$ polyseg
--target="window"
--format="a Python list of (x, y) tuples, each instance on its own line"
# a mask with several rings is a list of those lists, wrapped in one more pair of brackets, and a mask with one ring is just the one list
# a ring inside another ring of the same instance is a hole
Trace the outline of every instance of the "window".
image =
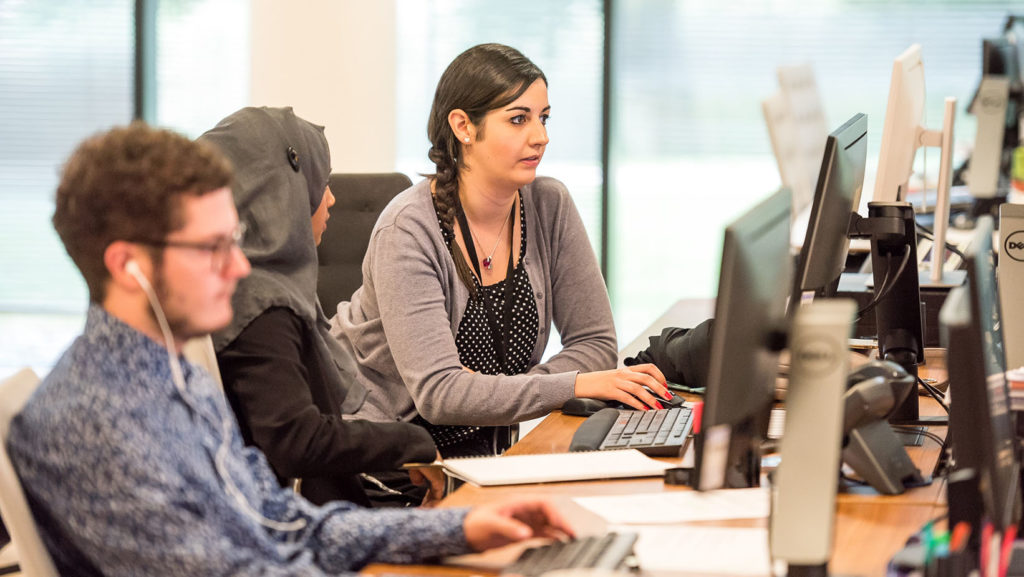
[[(131, 121), (134, 107), (135, 7), (134, 0), (95, 0), (88, 2), (55, 0), (46, 2), (9, 1), (0, 4), (0, 212), (0, 377), (28, 364), (44, 373), (82, 326), (88, 299), (87, 289), (52, 227), (53, 197), (62, 163), (82, 139), (101, 130)], [(248, 100), (248, 3), (243, 0), (167, 0), (146, 6), (156, 14), (157, 42), (155, 67), (146, 68), (158, 82), (156, 94), (147, 95), (155, 104), (154, 122), (196, 136)]]
[(86, 288), (52, 228), (53, 197), (61, 164), (80, 140), (105, 126), (129, 122), (133, 113), (133, 2), (129, 0), (99, 0), (87, 3), (61, 0), (50, 2), (0, 2), (0, 204), (0, 268), (3, 278), (0, 288), (0, 370), (7, 375), (20, 365), (48, 366), (80, 327), (87, 300)]
[[(974, 119), (964, 110), (980, 78), (981, 38), (998, 34), (1012, 5), (1008, 2), (975, 3), (957, 2), (777, 2), (765, 4), (736, 1), (710, 3), (696, 0), (670, 2), (615, 2), (613, 12), (612, 108), (610, 181), (609, 282), (619, 333), (630, 339), (679, 298), (715, 296), (722, 231), (727, 223), (780, 185), (759, 103), (777, 89), (776, 66), (812, 62), (831, 130), (859, 111), (869, 115), (867, 197), (872, 191), (893, 59), (914, 42), (922, 44), (927, 91), (926, 124), (931, 129), (941, 125), (944, 96), (958, 97), (955, 165), (959, 166), (974, 136)], [(928, 149), (927, 172), (933, 180), (938, 172), (938, 150)], [(924, 168), (924, 154), (918, 153), (918, 163)]]
[(248, 0), (156, 0), (156, 56), (153, 71), (156, 82), (151, 94), (146, 95), (155, 106), (152, 122), (158, 125), (173, 128), (194, 138), (211, 128), (224, 117), (248, 104), (250, 85), (250, 5)]

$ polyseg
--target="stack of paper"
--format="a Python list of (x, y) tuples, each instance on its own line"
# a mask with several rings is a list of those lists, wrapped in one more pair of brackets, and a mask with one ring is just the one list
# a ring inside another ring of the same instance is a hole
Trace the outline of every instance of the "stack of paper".
[(504, 485), (617, 478), (662, 476), (665, 470), (675, 465), (652, 459), (636, 450), (586, 452), (449, 459), (444, 460), (444, 468), (450, 475), (480, 486)]

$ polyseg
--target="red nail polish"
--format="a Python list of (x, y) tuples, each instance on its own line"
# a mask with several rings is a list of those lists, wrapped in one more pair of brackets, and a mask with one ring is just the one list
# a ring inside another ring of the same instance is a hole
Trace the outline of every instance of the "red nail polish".
[(673, 397), (673, 393), (671, 391), (667, 391), (664, 396), (665, 399), (671, 401)]
[(656, 405), (659, 410), (664, 408), (661, 403), (656, 401)]

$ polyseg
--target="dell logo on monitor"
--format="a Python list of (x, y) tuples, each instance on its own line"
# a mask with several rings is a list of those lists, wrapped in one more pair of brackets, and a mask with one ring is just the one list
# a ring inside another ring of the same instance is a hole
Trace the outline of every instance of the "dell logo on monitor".
[(1018, 230), (1009, 235), (1004, 242), (1004, 251), (1007, 256), (1016, 261), (1024, 262), (1024, 230)]
[(986, 95), (981, 96), (980, 101), (982, 107), (988, 111), (991, 110), (995, 110), (1002, 111), (1006, 105), (1006, 98), (999, 96), (994, 96), (986, 94)]
[(808, 335), (809, 338), (802, 338), (791, 348), (792, 363), (797, 364), (810, 375), (826, 374), (833, 369), (839, 358), (832, 339), (826, 339)]

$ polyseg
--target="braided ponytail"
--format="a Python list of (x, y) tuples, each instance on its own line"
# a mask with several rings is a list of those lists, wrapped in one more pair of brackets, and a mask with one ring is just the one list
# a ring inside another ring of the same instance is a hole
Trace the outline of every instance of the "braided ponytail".
[[(428, 137), (432, 145), (427, 156), (435, 164), (434, 183), (434, 204), (444, 229), (453, 234), (455, 218), (462, 209), (459, 194), (459, 172), (462, 167), (461, 146), (448, 123), (449, 112), (459, 109), (465, 112), (470, 122), (478, 127), (478, 139), (483, 137), (482, 121), (489, 111), (503, 107), (517, 99), (539, 78), (548, 83), (542, 71), (516, 49), (504, 45), (491, 43), (474, 46), (456, 57), (442, 75), (437, 87), (428, 123)], [(459, 277), (467, 287), (473, 299), (478, 298), (472, 270), (456, 242), (452, 242), (451, 252)]]
[[(459, 166), (457, 158), (448, 151), (441, 152), (436, 145), (430, 148), (428, 156), (435, 163), (436, 171), (434, 175), (434, 206), (440, 216), (441, 227), (446, 231), (454, 236), (454, 223), (458, 213), (462, 209), (458, 191), (458, 182)], [(472, 299), (477, 299), (476, 285), (473, 280), (473, 273), (470, 266), (456, 242), (452, 242), (449, 247), (459, 277), (467, 287)], [(452, 132), (448, 131), (449, 141), (453, 141)], [(449, 142), (447, 146), (452, 147), (453, 142)]]

